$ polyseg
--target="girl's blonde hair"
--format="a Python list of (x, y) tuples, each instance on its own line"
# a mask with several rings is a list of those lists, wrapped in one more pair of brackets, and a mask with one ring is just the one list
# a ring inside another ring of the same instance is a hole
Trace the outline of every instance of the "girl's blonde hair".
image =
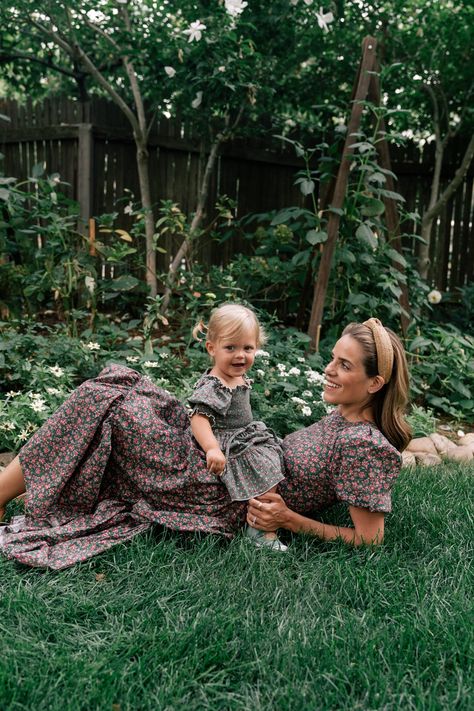
[[(386, 327), (385, 330), (389, 336), (393, 350), (393, 367), (390, 379), (382, 388), (373, 395), (370, 404), (374, 412), (375, 424), (389, 441), (401, 452), (405, 449), (411, 438), (411, 429), (405, 419), (405, 410), (408, 403), (409, 380), (408, 369), (404, 347), (397, 335)], [(379, 374), (376, 345), (373, 333), (367, 325), (358, 323), (350, 323), (344, 330), (342, 335), (349, 335), (359, 343), (363, 352), (363, 364), (368, 377), (373, 377)]]
[(257, 347), (261, 347), (266, 342), (266, 335), (255, 314), (252, 310), (240, 304), (226, 303), (216, 308), (211, 312), (211, 316), (207, 325), (202, 321), (196, 324), (193, 330), (193, 336), (198, 340), (203, 340), (198, 336), (201, 334), (205, 335), (207, 341), (213, 343), (223, 339), (229, 339), (240, 336), (241, 333), (248, 331), (253, 331), (255, 335)]

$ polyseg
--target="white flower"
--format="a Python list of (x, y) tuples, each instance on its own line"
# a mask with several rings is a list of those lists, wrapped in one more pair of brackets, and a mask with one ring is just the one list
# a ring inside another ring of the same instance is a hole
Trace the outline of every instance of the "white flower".
[(461, 438), (465, 436), (465, 432), (461, 429), (457, 431), (457, 435), (460, 439)]
[(126, 359), (127, 362), (131, 363), (135, 363), (139, 361), (141, 357), (137, 356), (127, 356)]
[(303, 397), (310, 398), (313, 396), (311, 391), (307, 390), (306, 390), (302, 392)]
[(270, 356), (269, 352), (260, 349), (255, 352), (255, 357), (269, 358)]
[(202, 91), (198, 91), (195, 98), (191, 103), (192, 108), (197, 109), (201, 105), (202, 101), (203, 93)]
[(92, 294), (94, 293), (96, 287), (96, 283), (95, 279), (91, 276), (86, 276), (85, 279), (85, 285), (87, 290)]
[(166, 352), (160, 352), (159, 355), (159, 357), (163, 359), (167, 359), (169, 356), (170, 355)]
[(306, 405), (306, 401), (296, 396), (291, 397), (291, 400), (296, 403), (302, 405)]
[(35, 399), (34, 399), (30, 405), (30, 408), (36, 412), (41, 412), (45, 410), (46, 409), (46, 405), (45, 400), (39, 397)]
[(62, 377), (64, 374), (64, 370), (60, 367), (56, 365), (54, 366), (50, 366), (49, 369), (51, 373), (57, 377)]
[(241, 14), (248, 5), (248, 2), (240, 0), (225, 0), (225, 8), (228, 14), (232, 16), (232, 17), (236, 17)]
[(310, 6), (312, 4), (313, 0), (304, 0), (304, 3), (308, 6)]
[(59, 395), (61, 394), (61, 390), (57, 388), (51, 387), (46, 387), (46, 391), (51, 395)]
[[(319, 27), (324, 30), (322, 31), (328, 32), (328, 24), (334, 20), (333, 12), (324, 13), (323, 7), (320, 7), (319, 12), (315, 14), (317, 19)], [(307, 4), (309, 4), (306, 0)]]
[(0, 429), (6, 431), (11, 431), (15, 429), (15, 425), (11, 422), (5, 422), (0, 425)]
[(19, 391), (11, 391), (7, 392), (7, 397), (11, 397), (12, 398), (20, 395), (22, 393)]
[(206, 29), (206, 25), (197, 20), (197, 21), (191, 23), (189, 28), (186, 30), (184, 30), (184, 34), (189, 34), (188, 42), (197, 41), (201, 39), (202, 35), (202, 31)]
[(324, 383), (325, 379), (324, 376), (316, 371), (312, 370), (308, 370), (306, 374), (307, 379), (308, 383)]
[(225, 68), (226, 69), (224, 65), (222, 65), (218, 67), (218, 71), (221, 72), (225, 72)]
[(85, 343), (85, 347), (92, 351), (100, 350), (101, 347), (99, 343), (95, 342), (90, 342), (86, 344)]
[(18, 435), (18, 439), (21, 441), (28, 439), (29, 435), (29, 434), (28, 430), (24, 429), (23, 429), (21, 433)]
[(306, 416), (310, 416), (312, 412), (310, 407), (306, 405), (302, 407), (302, 414)]
[(133, 205), (131, 202), (125, 206), (124, 210), (124, 214), (128, 214), (131, 215), (133, 211)]
[(289, 371), (289, 375), (292, 375), (299, 376), (301, 373), (300, 369), (296, 367), (292, 367)]
[(155, 361), (146, 361), (144, 364), (145, 367), (150, 368), (156, 368), (160, 367), (159, 363)]
[(265, 375), (265, 371), (261, 369), (258, 369), (254, 372), (256, 372), (256, 376), (257, 375), (260, 377), (264, 377)]
[(305, 358), (300, 356), (300, 357), (297, 358), (297, 361), (301, 363), (304, 363), (305, 362)]
[(164, 69), (165, 72), (169, 78), (173, 78), (176, 74), (176, 70), (171, 66), (165, 66)]
[(442, 300), (442, 296), (440, 292), (438, 290), (434, 289), (427, 294), (427, 299), (430, 304), (438, 304)]
[(284, 364), (278, 363), (276, 366), (279, 372), (282, 373), (286, 373), (286, 365)]

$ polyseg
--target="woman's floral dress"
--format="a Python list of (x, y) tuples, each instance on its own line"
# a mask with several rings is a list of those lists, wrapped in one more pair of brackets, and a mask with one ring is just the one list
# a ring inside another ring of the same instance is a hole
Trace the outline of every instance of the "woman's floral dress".
[[(232, 500), (222, 480), (207, 471), (205, 456), (192, 437), (187, 411), (177, 398), (129, 368), (113, 365), (103, 370), (98, 377), (82, 384), (21, 450), (19, 455), (25, 478), (28, 501), (27, 515), (16, 517), (9, 525), (0, 527), (0, 549), (4, 555), (27, 565), (61, 569), (85, 560), (158, 524), (177, 531), (199, 531), (231, 536), (245, 523), (246, 503)], [(400, 468), (400, 455), (373, 426), (361, 423), (349, 423), (336, 413), (312, 426), (288, 436), (283, 442), (287, 478), (278, 487), (290, 507), (309, 516), (337, 500), (379, 511), (390, 511), (390, 490)]]
[(188, 401), (192, 409), (192, 414), (202, 414), (209, 419), (213, 432), (226, 459), (226, 465), (221, 478), (233, 501), (244, 501), (264, 493), (284, 479), (282, 450), (279, 439), (261, 422), (253, 419), (250, 402), (251, 381), (246, 379), (244, 384), (232, 389), (226, 386), (215, 376), (205, 373), (197, 383), (191, 396)]

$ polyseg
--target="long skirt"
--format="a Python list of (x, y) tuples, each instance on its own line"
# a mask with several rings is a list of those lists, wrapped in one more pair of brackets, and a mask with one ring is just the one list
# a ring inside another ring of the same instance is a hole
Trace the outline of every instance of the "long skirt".
[(20, 451), (20, 460), (26, 482), (27, 514), (14, 519), (10, 525), (0, 528), (0, 551), (6, 556), (28, 565), (61, 569), (85, 560), (158, 524), (176, 531), (216, 533), (231, 537), (245, 521), (246, 502), (232, 502), (221, 480), (207, 471), (205, 455), (193, 439), (186, 410), (177, 398), (129, 368), (113, 365), (104, 369), (98, 377), (81, 384)]

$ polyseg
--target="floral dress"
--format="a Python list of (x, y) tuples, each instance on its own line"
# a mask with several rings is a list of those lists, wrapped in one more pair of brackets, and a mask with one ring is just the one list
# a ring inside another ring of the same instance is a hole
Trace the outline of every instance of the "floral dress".
[(250, 402), (251, 381), (246, 379), (244, 384), (231, 389), (225, 385), (216, 376), (206, 373), (197, 383), (191, 396), (188, 401), (192, 409), (191, 414), (203, 414), (209, 419), (213, 432), (226, 459), (226, 466), (221, 477), (233, 501), (244, 501), (264, 493), (279, 483), (284, 478), (282, 453), (280, 441), (262, 422), (253, 420)]
[[(199, 531), (232, 536), (245, 522), (246, 506), (244, 502), (232, 501), (222, 480), (207, 471), (205, 456), (194, 440), (190, 429), (188, 412), (178, 399), (129, 368), (113, 365), (104, 369), (98, 377), (82, 384), (33, 436), (19, 454), (25, 478), (28, 502), (27, 515), (15, 517), (9, 525), (0, 526), (0, 551), (7, 557), (28, 565), (61, 569), (85, 560), (158, 524), (176, 531)], [(279, 484), (279, 490), (290, 508), (309, 517), (338, 500), (375, 511), (390, 511), (390, 491), (400, 468), (400, 455), (374, 426), (366, 423), (350, 423), (335, 412), (314, 425), (290, 435), (282, 441), (287, 478)], [(244, 447), (239, 436), (238, 451)], [(224, 449), (227, 435), (222, 432)]]
[(311, 426), (288, 435), (283, 441), (286, 477), (279, 487), (279, 492), (289, 507), (301, 514), (310, 517), (316, 512), (337, 502), (343, 502), (375, 512), (391, 512), (391, 490), (401, 468), (401, 455), (371, 422), (348, 422), (337, 410)]

